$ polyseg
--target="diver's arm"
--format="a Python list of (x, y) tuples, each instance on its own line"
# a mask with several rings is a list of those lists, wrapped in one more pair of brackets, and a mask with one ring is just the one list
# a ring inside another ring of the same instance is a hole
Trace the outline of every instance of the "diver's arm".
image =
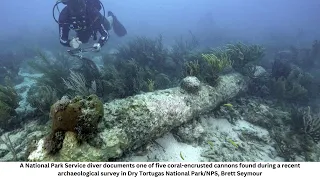
[(68, 25), (62, 24), (63, 25), (59, 25), (59, 36), (60, 42), (63, 46), (70, 47), (71, 47), (70, 44), (70, 40), (68, 39), (69, 35), (69, 32), (70, 30)]
[(59, 19), (59, 38), (60, 42), (63, 46), (70, 47), (69, 32), (70, 31), (68, 22), (68, 18), (67, 7), (63, 8), (60, 14)]
[(107, 28), (103, 25), (105, 24), (101, 23), (98, 30), (101, 35), (100, 39), (98, 40), (98, 44), (99, 43), (101, 47), (108, 41), (109, 37), (110, 36), (108, 30), (107, 32)]

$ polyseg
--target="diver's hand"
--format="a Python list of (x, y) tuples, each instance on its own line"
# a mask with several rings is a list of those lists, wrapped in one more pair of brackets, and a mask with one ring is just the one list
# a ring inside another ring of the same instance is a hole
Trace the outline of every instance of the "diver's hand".
[(94, 50), (97, 52), (99, 52), (101, 49), (101, 47), (100, 43), (95, 43), (93, 46)]
[(79, 40), (78, 36), (77, 38), (73, 38), (70, 42), (69, 44), (72, 48), (77, 49), (75, 48), (79, 48), (79, 46), (83, 43)]

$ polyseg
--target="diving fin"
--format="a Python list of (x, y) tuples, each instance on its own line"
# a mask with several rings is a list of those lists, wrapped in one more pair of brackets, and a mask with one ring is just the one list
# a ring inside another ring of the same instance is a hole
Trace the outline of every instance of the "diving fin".
[(108, 13), (108, 16), (112, 16), (113, 18), (113, 30), (117, 36), (122, 37), (126, 35), (127, 34), (127, 30), (126, 29), (117, 18), (110, 10)]

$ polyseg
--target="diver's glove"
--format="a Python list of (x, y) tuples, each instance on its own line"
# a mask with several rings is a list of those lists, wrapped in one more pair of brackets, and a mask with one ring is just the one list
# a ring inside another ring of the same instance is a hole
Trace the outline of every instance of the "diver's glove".
[(79, 40), (78, 36), (77, 38), (73, 38), (70, 42), (69, 44), (72, 48), (77, 49), (75, 48), (79, 48), (79, 46), (83, 43)]
[(101, 49), (101, 44), (99, 43), (94, 43), (93, 47), (96, 52), (99, 52)]

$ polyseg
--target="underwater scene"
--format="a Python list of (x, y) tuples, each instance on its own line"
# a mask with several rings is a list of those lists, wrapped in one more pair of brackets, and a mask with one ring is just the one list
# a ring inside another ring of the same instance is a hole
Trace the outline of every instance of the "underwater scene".
[[(0, 41), (0, 161), (63, 162), (251, 162), (320, 162), (320, 36), (318, 17), (320, 2), (312, 1), (305, 4), (301, 1), (272, 1), (200, 0), (198, 6), (191, 0), (161, 1), (118, 2), (110, 0), (69, 0), (38, 2), (32, 5), (24, 5), (18, 1), (4, 3), (6, 8), (0, 15), (10, 14), (11, 10), (18, 7), (20, 11), (10, 20), (8, 15), (0, 18), (8, 27), (3, 27)], [(25, 21), (23, 12), (29, 13), (29, 20)], [(39, 6), (39, 12), (33, 12), (34, 6)]]

